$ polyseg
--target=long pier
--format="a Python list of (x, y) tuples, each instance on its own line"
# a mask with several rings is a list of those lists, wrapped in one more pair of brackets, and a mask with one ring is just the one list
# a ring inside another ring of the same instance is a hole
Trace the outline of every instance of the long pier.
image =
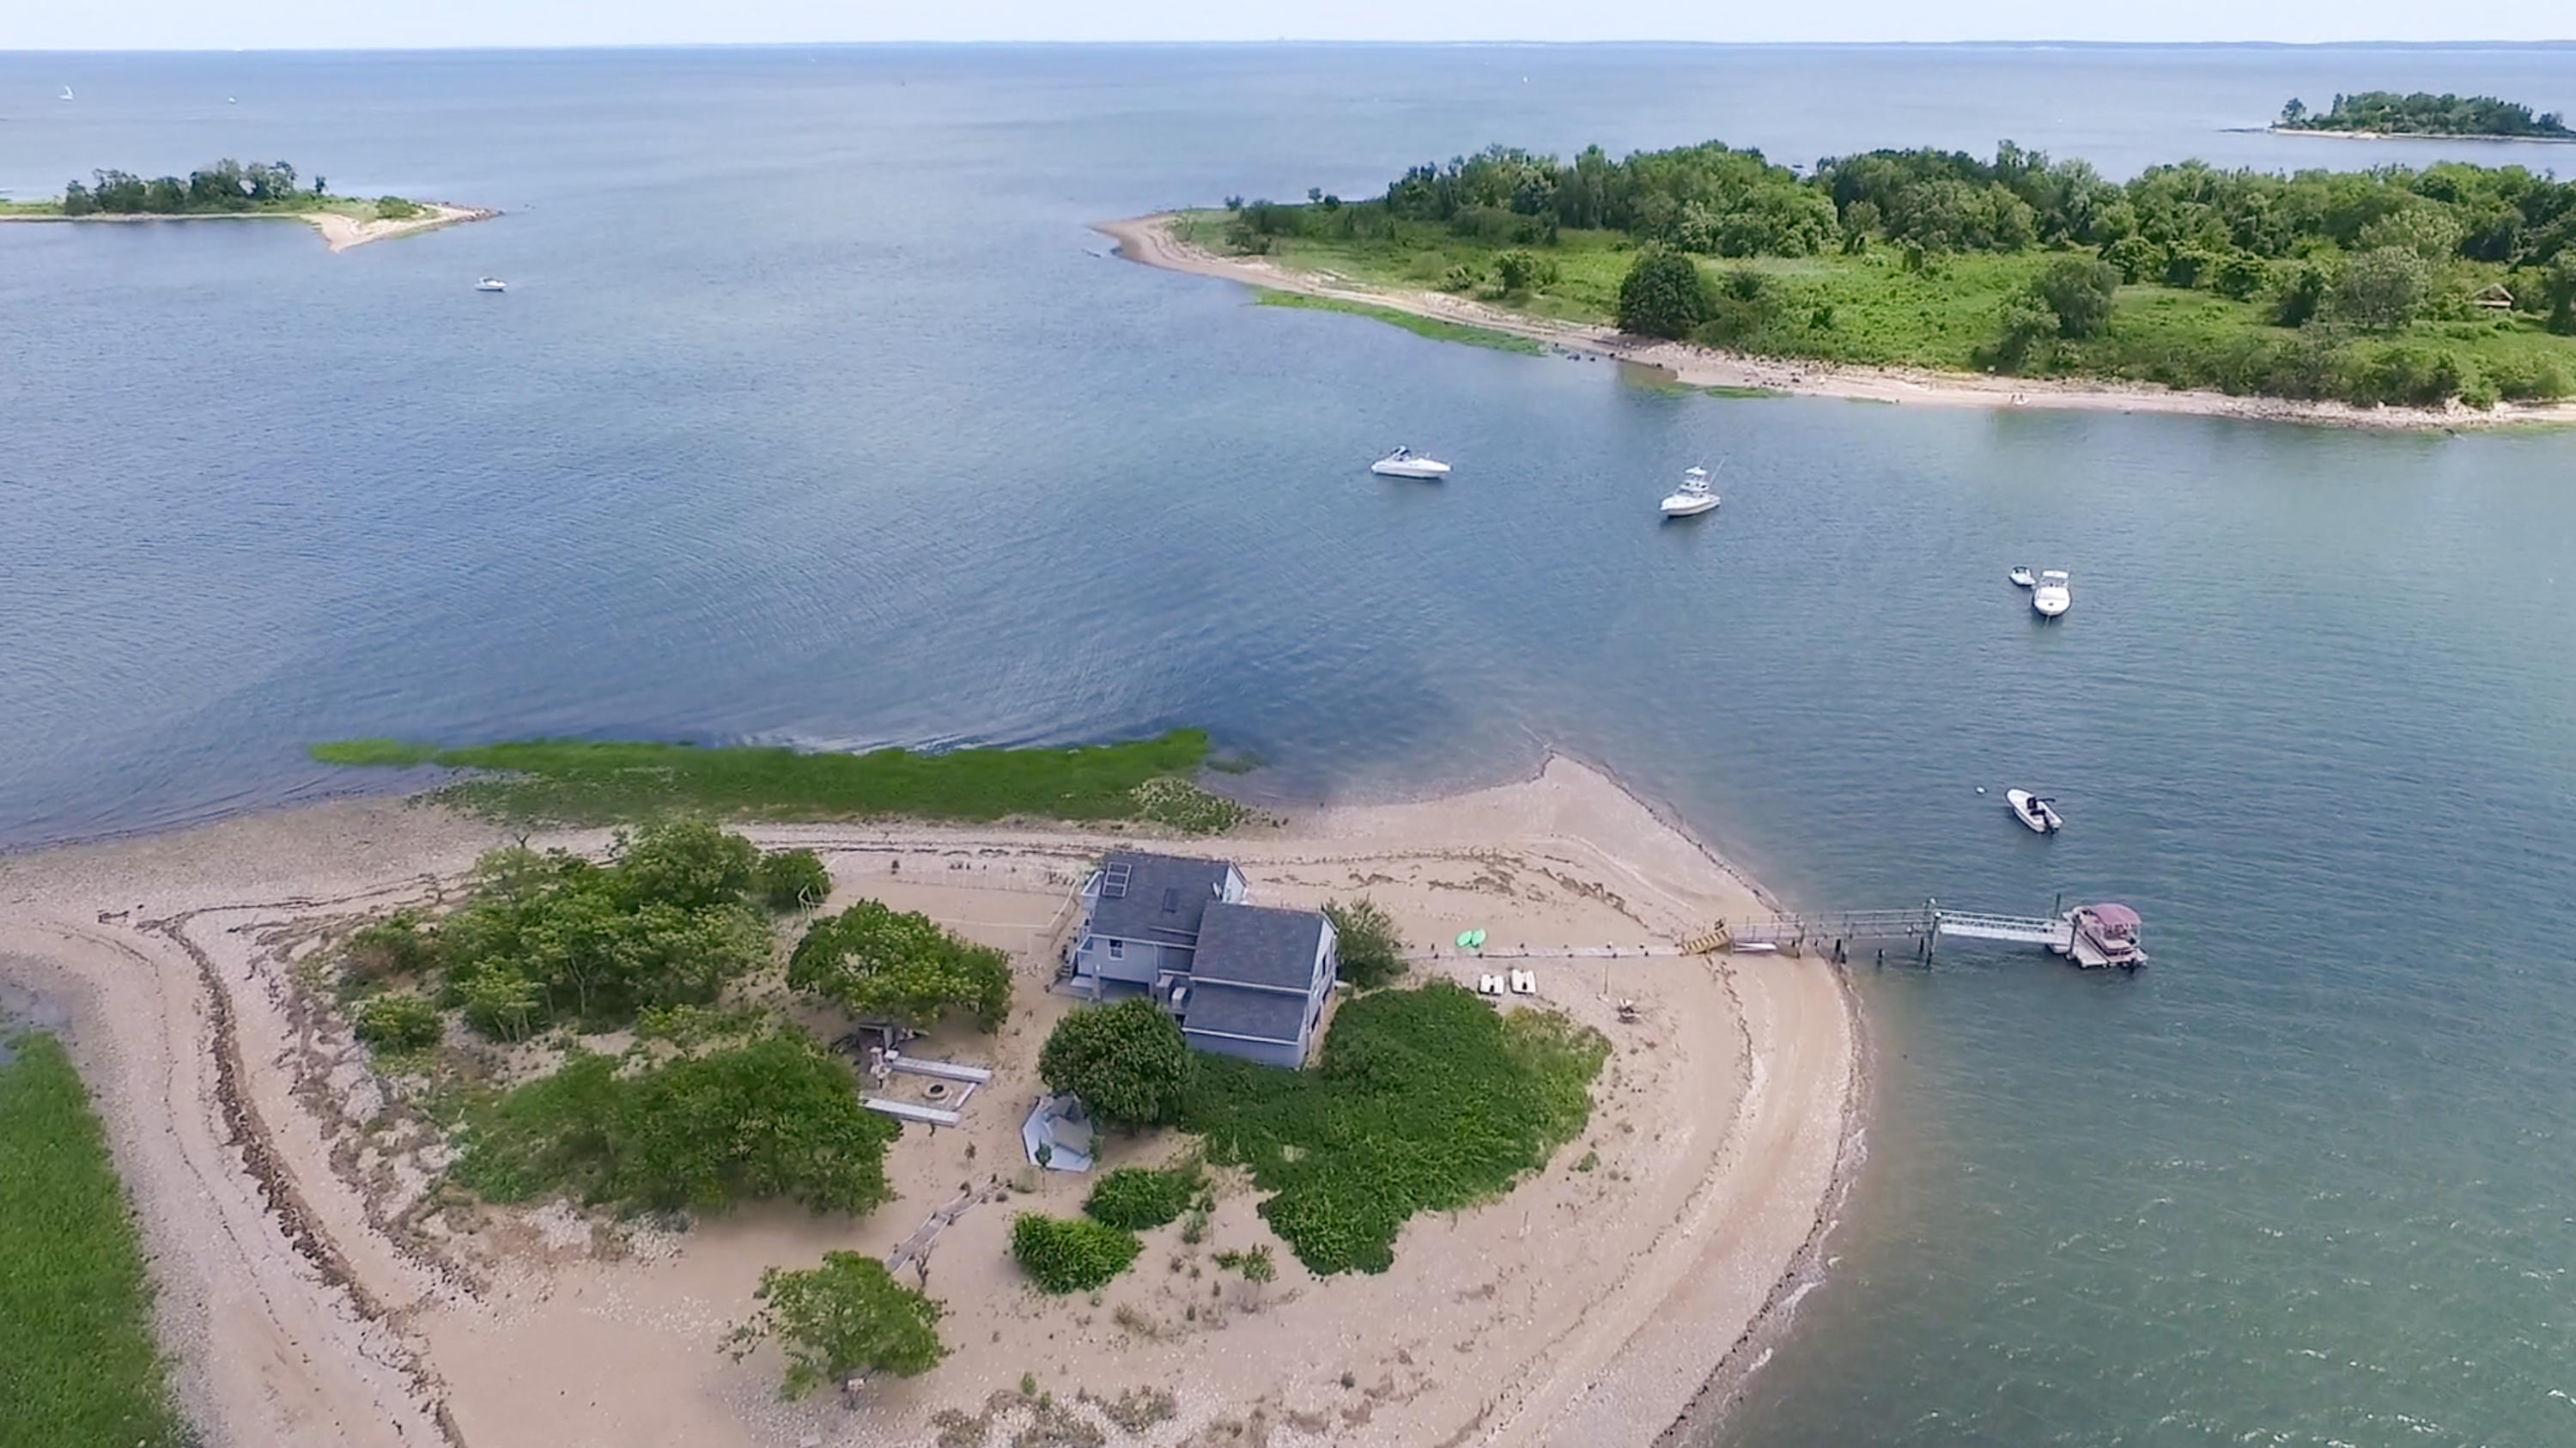
[(2039, 946), (2088, 966), (2108, 964), (2075, 929), (2071, 916), (2029, 917), (1947, 909), (1928, 899), (1923, 906), (1904, 910), (1785, 914), (1721, 923), (1684, 943), (1684, 948), (1695, 953), (1752, 949), (1759, 951), (1778, 950), (1794, 954), (1810, 950), (1843, 952), (1851, 942), (1911, 940), (1928, 962), (1943, 936)]

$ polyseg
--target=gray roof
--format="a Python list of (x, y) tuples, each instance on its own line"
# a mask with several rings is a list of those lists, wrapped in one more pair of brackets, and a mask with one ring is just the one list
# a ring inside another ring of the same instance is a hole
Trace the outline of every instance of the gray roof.
[(1202, 914), (1216, 897), (1231, 867), (1226, 861), (1119, 851), (1106, 857), (1102, 887), (1092, 910), (1091, 931), (1100, 935), (1184, 945), (1192, 944), (1200, 931)]
[(1205, 908), (1191, 974), (1195, 984), (1226, 983), (1287, 988), (1304, 994), (1310, 987), (1325, 918), (1319, 913), (1216, 901)]
[(1183, 1033), (1206, 1032), (1304, 1045), (1299, 1035), (1309, 1003), (1305, 995), (1243, 988), (1217, 983), (1193, 983), (1182, 1020)]

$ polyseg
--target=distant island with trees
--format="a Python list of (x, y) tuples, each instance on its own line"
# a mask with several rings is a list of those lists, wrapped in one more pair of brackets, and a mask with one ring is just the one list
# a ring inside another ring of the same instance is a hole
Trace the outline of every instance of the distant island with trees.
[(90, 184), (72, 180), (59, 198), (30, 202), (0, 202), (0, 220), (128, 220), (266, 216), (302, 220), (318, 226), (335, 249), (462, 221), (482, 219), (497, 213), (385, 195), (373, 199), (330, 194), (325, 176), (316, 175), (308, 185), (300, 181), (296, 167), (286, 162), (243, 162), (228, 157), (181, 177), (147, 178), (120, 170), (94, 170)]
[(2535, 115), (2531, 107), (2487, 96), (2369, 91), (2351, 95), (2336, 94), (2329, 110), (2312, 112), (2296, 97), (2286, 104), (2272, 130), (2370, 136), (2417, 136), (2476, 139), (2576, 141), (2576, 135), (2556, 112)]
[(2282, 175), (2181, 161), (2114, 183), (2080, 160), (2058, 160), (2004, 141), (1991, 158), (1930, 149), (1868, 151), (1793, 169), (1718, 142), (1616, 158), (1592, 147), (1571, 161), (1502, 146), (1405, 172), (1379, 197), (1353, 202), (1315, 190), (1304, 205), (1230, 199), (1223, 210), (1182, 213), (1166, 223), (1173, 240), (1218, 258), (1249, 256), (1311, 294), (1294, 303), (1414, 314), (1402, 323), (1429, 331), (1488, 316), (1541, 340), (1605, 322), (1634, 337), (1685, 340), (1730, 356), (2129, 384), (2371, 407), (2543, 402), (2576, 392), (2576, 187), (2521, 168), (2458, 164)]

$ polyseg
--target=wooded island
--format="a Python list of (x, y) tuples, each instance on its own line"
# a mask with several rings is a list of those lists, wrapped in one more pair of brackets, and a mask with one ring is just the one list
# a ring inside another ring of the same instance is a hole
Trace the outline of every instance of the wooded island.
[(2004, 141), (1991, 159), (1932, 149), (1872, 151), (1793, 169), (1717, 142), (1614, 159), (1595, 146), (1571, 161), (1502, 146), (1409, 171), (1377, 198), (1353, 203), (1313, 190), (1303, 206), (1240, 200), (1177, 219), (1175, 233), (1200, 247), (1371, 284), (1468, 295), (1540, 318), (1597, 323), (1741, 354), (1856, 364), (2099, 379), (2288, 398), (2421, 406), (2557, 399), (2576, 386), (2576, 187), (2521, 168), (2457, 165), (2280, 175), (2182, 161), (2112, 183), (2081, 160), (2059, 161)]
[(2274, 127), (2279, 130), (2390, 136), (2432, 136), (2462, 138), (2576, 140), (2576, 135), (2556, 113), (2535, 115), (2531, 107), (2488, 96), (2467, 97), (2419, 92), (2403, 95), (2386, 91), (2370, 91), (2352, 95), (2336, 95), (2329, 110), (2314, 113), (2295, 97), (2286, 104)]

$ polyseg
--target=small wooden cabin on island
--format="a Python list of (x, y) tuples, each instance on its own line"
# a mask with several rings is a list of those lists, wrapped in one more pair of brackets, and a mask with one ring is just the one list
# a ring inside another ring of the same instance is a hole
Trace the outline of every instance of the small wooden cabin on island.
[(1134, 852), (1113, 852), (1081, 888), (1080, 917), (1067, 958), (1072, 990), (1097, 1001), (1148, 995), (1180, 1023), (1186, 1041), (1195, 1049), (1292, 1068), (1303, 1066), (1337, 975), (1337, 935), (1322, 913), (1249, 905), (1243, 876), (1230, 862)]

